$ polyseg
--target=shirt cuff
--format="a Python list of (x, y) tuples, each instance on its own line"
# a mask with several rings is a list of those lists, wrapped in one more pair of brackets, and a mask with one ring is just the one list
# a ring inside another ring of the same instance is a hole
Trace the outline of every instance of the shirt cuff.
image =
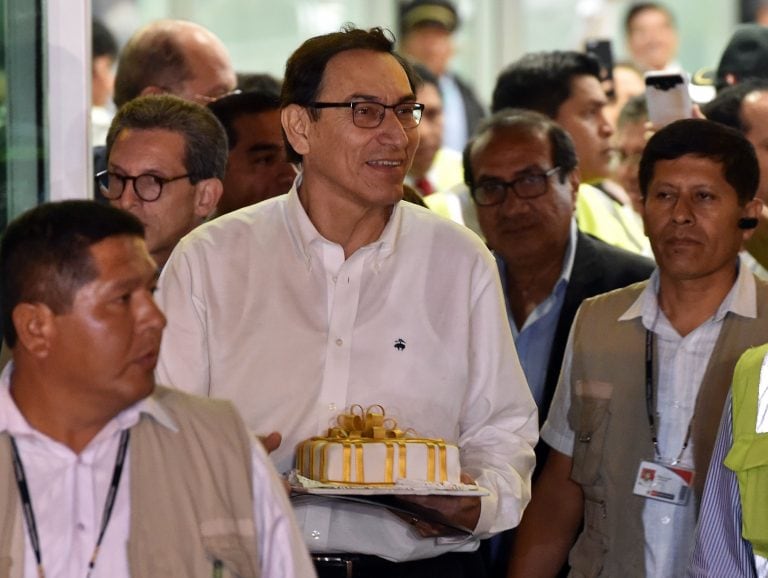
[(542, 428), (540, 434), (540, 439), (542, 440), (553, 449), (567, 456), (572, 457), (574, 444), (574, 437), (573, 432), (564, 433), (556, 431), (550, 424), (548, 420)]

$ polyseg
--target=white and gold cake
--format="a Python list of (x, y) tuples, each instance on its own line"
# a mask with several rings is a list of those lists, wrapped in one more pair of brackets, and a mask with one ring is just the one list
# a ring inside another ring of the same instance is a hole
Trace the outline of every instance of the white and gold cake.
[(415, 437), (411, 432), (398, 430), (393, 419), (385, 417), (384, 409), (380, 406), (372, 406), (365, 410), (359, 405), (353, 405), (348, 412), (337, 417), (338, 426), (329, 429), (327, 437), (315, 437), (300, 443), (297, 447), (297, 470), (300, 475), (322, 483), (341, 484), (386, 485), (394, 484), (400, 480), (456, 484), (460, 482), (459, 448), (442, 440)]

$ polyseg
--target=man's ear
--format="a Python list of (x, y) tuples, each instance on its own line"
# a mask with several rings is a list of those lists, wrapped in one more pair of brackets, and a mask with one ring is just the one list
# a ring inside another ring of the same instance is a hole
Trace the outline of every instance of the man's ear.
[(309, 132), (312, 121), (306, 108), (292, 103), (281, 110), (281, 122), (284, 132), (289, 143), (298, 154), (303, 155), (309, 152), (310, 148), (309, 139)]
[(17, 334), (17, 347), (23, 347), (33, 356), (39, 358), (46, 358), (50, 350), (50, 340), (55, 330), (54, 321), (55, 314), (48, 306), (42, 303), (20, 303), (12, 310), (12, 321)]
[(578, 196), (578, 191), (581, 181), (580, 170), (577, 165), (571, 172), (568, 176), (569, 183), (572, 189), (572, 197), (575, 210), (575, 208)]
[(221, 180), (217, 178), (211, 178), (202, 180), (195, 184), (194, 213), (202, 219), (208, 218), (215, 210), (223, 192), (223, 184)]

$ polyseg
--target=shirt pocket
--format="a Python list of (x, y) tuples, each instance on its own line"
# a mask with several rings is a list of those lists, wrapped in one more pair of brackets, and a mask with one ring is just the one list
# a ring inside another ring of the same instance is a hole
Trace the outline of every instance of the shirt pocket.
[(236, 577), (243, 578), (256, 578), (259, 570), (253, 565), (256, 560), (255, 552), (256, 546), (256, 540), (252, 521), (245, 519), (236, 520), (232, 519), (204, 520), (200, 526), (202, 544), (209, 557), (213, 559), (218, 571), (212, 575), (224, 578)]
[(568, 415), (570, 425), (574, 432), (573, 465), (571, 477), (576, 482), (585, 486), (594, 485), (598, 477), (602, 461), (610, 414), (610, 403), (613, 391), (613, 385), (605, 382), (582, 380), (578, 380), (574, 385), (574, 394), (571, 407)]

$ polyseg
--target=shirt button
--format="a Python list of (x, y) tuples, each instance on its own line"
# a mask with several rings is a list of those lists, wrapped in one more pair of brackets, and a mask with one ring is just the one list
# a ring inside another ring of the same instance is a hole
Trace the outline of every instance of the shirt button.
[(669, 524), (671, 521), (671, 520), (670, 516), (666, 516), (666, 515), (661, 518), (661, 523), (665, 525)]
[(337, 276), (335, 275), (333, 276), (332, 277), (332, 282), (335, 284), (337, 281)]
[(331, 411), (336, 411), (337, 407), (335, 403), (330, 403), (328, 406), (328, 410)]
[(321, 536), (321, 535), (320, 531), (316, 530), (312, 530), (310, 534), (311, 538), (315, 540), (319, 540)]
[(84, 526), (86, 525), (81, 522), (76, 524), (76, 529), (79, 531), (85, 531), (86, 527)]
[(342, 346), (343, 344), (343, 340), (341, 338), (337, 338), (335, 342), (336, 345), (338, 346)]

